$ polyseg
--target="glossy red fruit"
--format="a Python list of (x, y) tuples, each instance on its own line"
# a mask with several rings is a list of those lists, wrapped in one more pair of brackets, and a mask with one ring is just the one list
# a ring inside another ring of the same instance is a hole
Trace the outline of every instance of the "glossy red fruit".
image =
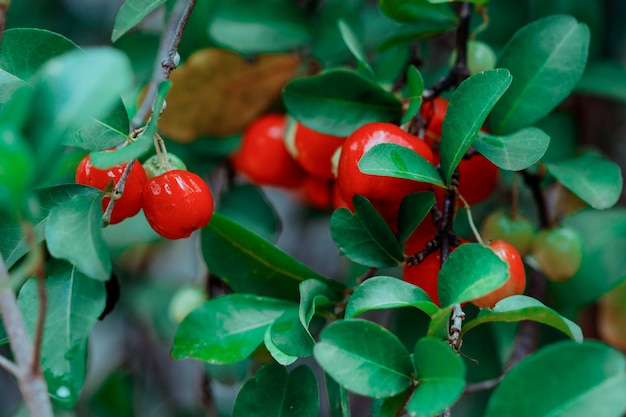
[(393, 228), (397, 220), (397, 211), (403, 198), (410, 193), (429, 190), (431, 185), (405, 179), (371, 175), (363, 173), (358, 169), (358, 163), (364, 153), (376, 145), (384, 143), (393, 143), (410, 149), (416, 152), (432, 163), (433, 155), (431, 150), (426, 143), (419, 138), (404, 131), (397, 126), (390, 123), (378, 122), (367, 124), (356, 130), (343, 143), (337, 167), (337, 182), (341, 196), (352, 210), (352, 197), (358, 193), (368, 199)]
[[(138, 213), (142, 206), (142, 195), (143, 187), (147, 180), (145, 170), (139, 162), (135, 161), (125, 185), (121, 198), (117, 200), (111, 213), (110, 224), (115, 224), (135, 215)], [(76, 170), (75, 182), (78, 184), (88, 185), (103, 190), (112, 180), (114, 186), (118, 183), (121, 176), (125, 169), (127, 164), (122, 164), (106, 169), (99, 169), (92, 165), (90, 161), (90, 155), (86, 155), (80, 162)], [(109, 204), (110, 197), (105, 197), (102, 201), (103, 212)]]
[(329, 210), (333, 204), (333, 195), (335, 186), (334, 185), (335, 181), (308, 175), (304, 180), (302, 186), (304, 201), (311, 207), (318, 210)]
[(439, 96), (431, 100), (427, 100), (423, 102), (420, 112), (425, 124), (425, 128), (424, 139), (430, 147), (438, 151), (442, 132), (442, 126), (449, 102), (448, 100)]
[(189, 171), (173, 170), (151, 179), (145, 184), (143, 192), (144, 204), (144, 213), (148, 222), (154, 230), (162, 236), (169, 239), (177, 239), (189, 237), (193, 231), (205, 227), (210, 221), (213, 211), (213, 197), (207, 184), (201, 177)]
[(520, 295), (524, 293), (526, 282), (526, 276), (523, 262), (521, 257), (515, 247), (503, 240), (493, 240), (488, 245), (500, 259), (507, 263), (509, 270), (509, 277), (505, 283), (500, 287), (484, 296), (472, 301), (473, 304), (481, 308), (493, 308), (497, 302), (507, 297), (515, 295)]
[(237, 152), (232, 157), (233, 168), (245, 176), (252, 182), (258, 185), (274, 186), (292, 188), (300, 185), (306, 174), (287, 150), (284, 140), (285, 115), (279, 114), (267, 114), (261, 116), (251, 123), (243, 133), (241, 145)]
[(288, 118), (285, 134), (285, 139), (287, 148), (291, 154), (302, 168), (308, 173), (314, 176), (330, 180), (335, 178), (334, 177), (331, 159), (334, 153), (342, 144), (346, 138), (321, 133), (307, 127), (291, 118)]

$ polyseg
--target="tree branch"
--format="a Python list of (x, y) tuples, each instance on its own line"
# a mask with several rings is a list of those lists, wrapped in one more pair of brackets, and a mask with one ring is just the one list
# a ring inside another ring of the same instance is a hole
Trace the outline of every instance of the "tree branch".
[[(5, 328), (15, 360), (15, 367), (8, 366), (13, 370), (16, 377), (27, 408), (31, 416), (46, 417), (53, 417), (52, 408), (47, 390), (47, 386), (42, 374), (34, 371), (33, 361), (35, 357), (33, 344), (28, 334), (22, 314), (18, 306), (16, 297), (9, 285), (0, 285), (0, 309)], [(9, 276), (3, 259), (0, 254), (0, 284), (8, 284)], [(2, 363), (7, 366), (6, 360)]]

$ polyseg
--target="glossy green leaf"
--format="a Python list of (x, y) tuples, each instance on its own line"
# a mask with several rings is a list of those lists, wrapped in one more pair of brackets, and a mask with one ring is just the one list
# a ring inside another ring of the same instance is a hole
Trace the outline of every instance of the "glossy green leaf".
[(365, 51), (362, 44), (361, 44), (357, 35), (352, 29), (346, 20), (340, 19), (337, 23), (343, 40), (350, 51), (357, 61), (360, 68), (362, 68), (367, 76), (373, 79), (374, 72), (367, 59)]
[(536, 299), (523, 295), (518, 295), (504, 298), (496, 304), (493, 309), (482, 309), (476, 318), (464, 323), (461, 335), (462, 336), (467, 332), (479, 325), (490, 322), (518, 322), (524, 320), (529, 320), (548, 325), (562, 332), (572, 339), (579, 342), (583, 342), (583, 335), (579, 326), (570, 320), (560, 315), (554, 310), (546, 306)]
[(564, 15), (554, 15), (533, 22), (520, 29), (510, 40), (501, 52), (496, 67), (509, 69), (514, 79), (509, 89), (495, 107), (491, 115), (491, 128), (495, 134), (506, 134), (532, 124), (545, 116), (570, 94), (582, 76), (586, 64), (589, 44), (589, 31), (586, 25), (578, 23), (573, 17)]
[(407, 85), (410, 95), (408, 108), (403, 115), (401, 122), (403, 124), (407, 123), (418, 114), (422, 104), (422, 95), (424, 88), (424, 81), (422, 76), (418, 69), (414, 65), (410, 65), (407, 71)]
[(337, 22), (341, 20), (345, 21), (358, 38), (363, 38), (365, 34), (364, 25), (364, 20), (359, 12), (363, 10), (364, 0), (329, 0), (320, 4), (315, 13), (315, 17), (311, 20), (312, 30), (314, 34), (312, 38), (312, 47), (311, 54), (322, 63), (324, 68), (328, 68), (333, 66), (338, 63), (342, 63), (351, 58), (351, 53), (344, 41)]
[(409, 179), (414, 181), (430, 183), (438, 186), (445, 187), (441, 176), (435, 167), (427, 160), (416, 152), (408, 148), (396, 144), (388, 143), (383, 143), (374, 146), (363, 155), (358, 164), (360, 170), (367, 174)]
[(440, 150), (441, 162), (441, 174), (448, 185), (456, 168), (471, 145), (473, 140), (496, 103), (511, 84), (511, 74), (508, 70), (499, 68), (478, 73), (465, 80), (455, 91), (451, 97), (442, 126)]
[(440, 5), (432, 4), (427, 0), (379, 0), (379, 6), (384, 13), (393, 19), (405, 22), (408, 21), (427, 21), (450, 22), (456, 22), (457, 17), (452, 8), (448, 5)]
[(451, 30), (457, 28), (457, 22), (453, 20), (446, 20), (442, 21), (421, 21), (414, 23), (403, 24), (400, 30), (397, 30), (393, 32), (379, 43), (378, 50), (382, 52), (389, 50), (391, 48), (401, 46), (405, 46), (415, 41), (430, 38)]
[(469, 243), (460, 246), (452, 252), (440, 270), (438, 281), (438, 290), (441, 306), (447, 306), (472, 300), (487, 294), (501, 286), (509, 277), (508, 265), (495, 254), (492, 249), (477, 243)]
[(626, 210), (622, 208), (614, 208), (602, 211), (584, 210), (563, 218), (563, 225), (574, 229), (581, 237), (583, 245), (583, 253), (582, 264), (574, 276), (564, 283), (549, 283), (550, 292), (559, 306), (581, 306), (590, 304), (621, 282), (626, 276), (626, 257), (622, 254), (626, 253)]
[(501, 169), (513, 171), (519, 171), (527, 168), (538, 162), (544, 155), (550, 143), (550, 138), (545, 132), (538, 128), (534, 127), (528, 127), (507, 135), (499, 136), (479, 132), (472, 145), (475, 149)]
[[(492, 0), (468, 0), (467, 3), (470, 3), (478, 5), (483, 5), (487, 4)], [(433, 4), (448, 3), (450, 3), (456, 1), (454, 0), (429, 0), (427, 1)]]
[(371, 277), (357, 287), (348, 302), (345, 312), (345, 317), (349, 319), (370, 311), (386, 309), (409, 307), (414, 307), (431, 316), (440, 310), (433, 302), (421, 288), (403, 281), (397, 278), (386, 276)]
[(209, 300), (187, 315), (180, 325), (176, 333), (171, 353), (174, 359), (192, 358), (211, 363), (235, 363), (247, 357), (263, 342), (266, 331), (272, 323), (286, 311), (296, 308), (296, 304), (280, 300), (248, 294), (230, 294)]
[(275, 347), (286, 355), (300, 357), (307, 357), (312, 356), (315, 342), (308, 330), (300, 323), (298, 311), (294, 310), (288, 310), (275, 320), (271, 325), (269, 329), (269, 333), (272, 343)]
[(111, 41), (115, 42), (122, 36), (137, 25), (151, 13), (166, 2), (166, 0), (125, 0), (118, 11), (115, 20), (111, 37)]
[[(35, 204), (34, 215), (31, 220), (37, 243), (43, 241), (45, 233), (45, 229), (49, 214), (51, 209), (64, 204), (79, 196), (87, 197), (102, 194), (92, 187), (75, 184), (66, 184), (64, 185), (54, 186), (37, 190)], [(30, 250), (30, 247), (23, 235), (20, 223), (4, 215), (0, 215), (0, 253), (3, 257), (7, 268), (11, 268), (18, 260)]]
[(338, 282), (330, 279), (312, 270), (282, 250), (266, 240), (233, 221), (215, 212), (207, 227), (202, 230), (201, 250), (206, 264), (211, 271), (225, 281), (235, 292), (250, 293), (264, 296), (280, 298), (295, 301), (299, 300), (299, 284), (307, 279), (313, 278), (324, 282), (335, 291), (342, 291), (344, 286)]
[(272, 340), (270, 332), (272, 327), (268, 327), (266, 330), (263, 341), (265, 346), (267, 350), (275, 361), (281, 365), (287, 366), (295, 362), (299, 358), (298, 356), (290, 355), (282, 351)]
[(78, 195), (71, 200), (61, 205), (52, 208), (49, 214), (45, 231), (45, 237), (48, 250), (53, 257), (64, 259), (76, 266), (79, 271), (93, 279), (105, 281), (110, 278), (112, 267), (109, 249), (102, 235), (102, 194), (98, 192), (88, 195)]
[[(623, 394), (626, 389), (626, 359), (622, 353), (606, 345), (593, 341), (588, 341), (582, 344), (567, 341), (553, 344), (524, 359), (507, 373), (490, 398), (485, 417), (507, 416), (514, 417), (535, 417), (554, 416), (585, 417), (589, 416), (620, 417), (626, 412), (626, 398)], [(525, 401), (519, 401), (521, 392)]]
[(315, 345), (314, 352), (315, 359), (330, 376), (347, 389), (361, 395), (376, 398), (383, 398), (392, 396), (403, 391), (411, 385), (412, 366), (409, 354), (396, 336), (381, 326), (372, 322), (358, 319), (334, 322), (325, 328), (320, 335), (320, 341)]
[(251, 54), (267, 52), (278, 52), (291, 51), (306, 45), (311, 41), (311, 34), (305, 11), (300, 7), (288, 0), (260, 0), (252, 2), (245, 0), (231, 0), (220, 3), (211, 14), (211, 19), (208, 23), (208, 32), (210, 37), (221, 46), (233, 49), (243, 54)]
[[(154, 140), (154, 136), (157, 132), (157, 126), (158, 118), (151, 117), (143, 132), (130, 144), (114, 151), (108, 152), (95, 152), (91, 154), (90, 159), (93, 165), (100, 168), (105, 168), (110, 167), (136, 159), (146, 154), (149, 150), (153, 148)], [(164, 105), (166, 96), (172, 85), (171, 80), (164, 80), (159, 84), (154, 103), (153, 114), (160, 114)]]
[(430, 219), (425, 219), (435, 203), (434, 193), (430, 192), (419, 192), (407, 195), (402, 201), (400, 207), (398, 217), (398, 240), (404, 244), (409, 237), (423, 221), (430, 221)]
[(393, 232), (388, 225), (367, 199), (359, 195), (355, 195), (353, 201), (356, 213), (352, 214), (349, 209), (341, 208), (334, 211), (330, 220), (331, 235), (335, 243), (343, 254), (351, 260), (360, 264), (372, 267), (388, 267), (397, 265), (403, 262), (402, 249)]
[(409, 389), (397, 395), (382, 399), (373, 399), (370, 412), (371, 412), (371, 417), (396, 417), (402, 415), (402, 412), (412, 393), (412, 389)]
[(241, 184), (230, 188), (221, 198), (216, 211), (221, 214), (248, 228), (248, 229), (273, 242), (277, 240), (281, 230), (281, 221), (276, 211), (266, 197), (261, 189), (251, 184)]
[(256, 374), (243, 385), (238, 394), (233, 407), (232, 417), (317, 417), (319, 409), (319, 391), (316, 376), (310, 368), (304, 365), (299, 366), (290, 372), (282, 366), (275, 364), (266, 364), (258, 370)]
[(429, 417), (436, 415), (452, 405), (461, 395), (465, 386), (465, 365), (461, 357), (451, 348), (449, 344), (441, 339), (427, 337), (419, 340), (416, 345), (413, 357), (418, 383), (417, 387), (407, 404), (407, 410), (412, 416), (421, 417)]
[(331, 306), (333, 305), (332, 301), (338, 301), (337, 294), (332, 291), (325, 283), (314, 279), (310, 279), (301, 283), (299, 287), (300, 292), (299, 317), (300, 322), (305, 329), (308, 329), (310, 323), (318, 307)]
[(623, 186), (623, 180), (620, 167), (615, 163), (601, 156), (591, 153), (587, 153), (573, 159), (546, 164), (549, 171), (559, 182), (595, 209), (604, 209), (612, 207), (618, 200), (621, 194)]
[(348, 136), (356, 129), (367, 123), (383, 121), (388, 122), (401, 119), (401, 102), (392, 94), (373, 82), (362, 77), (351, 71), (341, 70), (331, 70), (315, 76), (299, 78), (288, 83), (283, 90), (283, 101), (290, 115), (303, 124), (317, 131), (338, 136)]
[[(46, 276), (45, 283), (47, 299), (46, 318), (44, 323), (41, 356), (42, 369), (51, 397), (66, 408), (72, 408), (78, 400), (85, 378), (87, 362), (87, 341), (92, 328), (105, 306), (106, 294), (104, 283), (93, 280), (82, 274), (73, 266), (63, 261), (53, 259), (46, 264)], [(37, 281), (30, 278), (19, 291), (18, 303), (24, 315), (26, 325), (32, 336), (36, 330), (39, 307), (39, 293)]]
[(578, 93), (595, 95), (621, 101), (622, 103), (626, 102), (626, 68), (618, 62), (614, 61), (602, 61), (598, 62), (590, 62), (580, 81), (575, 88)]
[(346, 389), (339, 384), (331, 377), (326, 373), (324, 373), (327, 397), (329, 407), (330, 417), (350, 417), (350, 409), (348, 393)]
[(449, 305), (451, 306), (444, 307), (439, 311), (432, 316), (428, 326), (427, 336), (434, 337), (442, 339), (448, 339), (450, 320), (453, 308), (453, 305)]

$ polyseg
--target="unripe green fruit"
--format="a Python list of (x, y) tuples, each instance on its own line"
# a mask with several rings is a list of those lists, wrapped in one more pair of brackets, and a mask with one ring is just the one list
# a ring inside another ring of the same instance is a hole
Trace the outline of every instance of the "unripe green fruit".
[[(497, 59), (496, 55), (492, 48), (487, 44), (480, 41), (472, 40), (468, 42), (467, 49), (467, 64), (468, 70), (472, 75), (483, 71), (495, 68), (495, 66)], [(451, 67), (455, 63), (457, 55), (455, 50), (451, 56)]]
[[(148, 180), (152, 178), (157, 177), (163, 174), (168, 171), (167, 167), (159, 162), (158, 155), (154, 155), (144, 162), (143, 165)], [(186, 171), (187, 169), (186, 164), (177, 156), (171, 153), (168, 153), (167, 156), (170, 167), (170, 170), (179, 170)]]
[(179, 323), (192, 311), (198, 307), (208, 299), (206, 292), (200, 287), (196, 285), (185, 285), (178, 289), (173, 296), (169, 305), (169, 316), (175, 323)]
[(582, 240), (578, 233), (571, 229), (566, 227), (559, 227), (551, 229), (540, 231), (533, 240), (531, 250), (531, 254), (537, 265), (547, 278), (553, 281), (560, 282), (566, 281), (574, 275), (580, 267), (582, 260)]
[(480, 233), (484, 240), (488, 241), (495, 240), (504, 240), (514, 246), (522, 257), (526, 255), (530, 249), (536, 231), (533, 225), (528, 219), (523, 216), (518, 214), (514, 220), (511, 216), (503, 210), (497, 210), (487, 216), (482, 225)]

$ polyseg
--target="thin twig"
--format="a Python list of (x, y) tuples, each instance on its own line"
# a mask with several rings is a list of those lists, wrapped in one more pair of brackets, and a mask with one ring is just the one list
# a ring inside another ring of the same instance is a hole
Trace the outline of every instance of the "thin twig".
[(178, 46), (181, 40), (184, 29), (192, 12), (197, 0), (179, 0), (172, 11), (167, 26), (166, 30), (161, 38), (156, 61), (148, 90), (131, 123), (131, 131), (136, 129), (143, 124), (154, 103), (159, 85), (162, 81), (169, 78), (171, 71), (177, 67), (176, 57)]
[(463, 320), (465, 319), (465, 314), (462, 309), (460, 304), (455, 304), (453, 308), (451, 319), (450, 333), (449, 342), (452, 347), (458, 352), (460, 349), (462, 342), (460, 335), (461, 333)]
[(0, 355), (0, 367), (3, 368), (7, 371), (12, 374), (17, 378), (20, 376), (20, 371), (18, 366), (13, 362), (3, 356)]
[(39, 307), (36, 330), (35, 334), (34, 349), (32, 364), (32, 373), (40, 373), (40, 360), (41, 350), (47, 305), (47, 294), (45, 284), (45, 271), (43, 267), (35, 273), (38, 287)]
[(499, 376), (499, 377), (475, 383), (469, 384), (465, 387), (464, 394), (476, 393), (477, 392), (486, 391), (495, 388), (502, 380), (503, 376)]

